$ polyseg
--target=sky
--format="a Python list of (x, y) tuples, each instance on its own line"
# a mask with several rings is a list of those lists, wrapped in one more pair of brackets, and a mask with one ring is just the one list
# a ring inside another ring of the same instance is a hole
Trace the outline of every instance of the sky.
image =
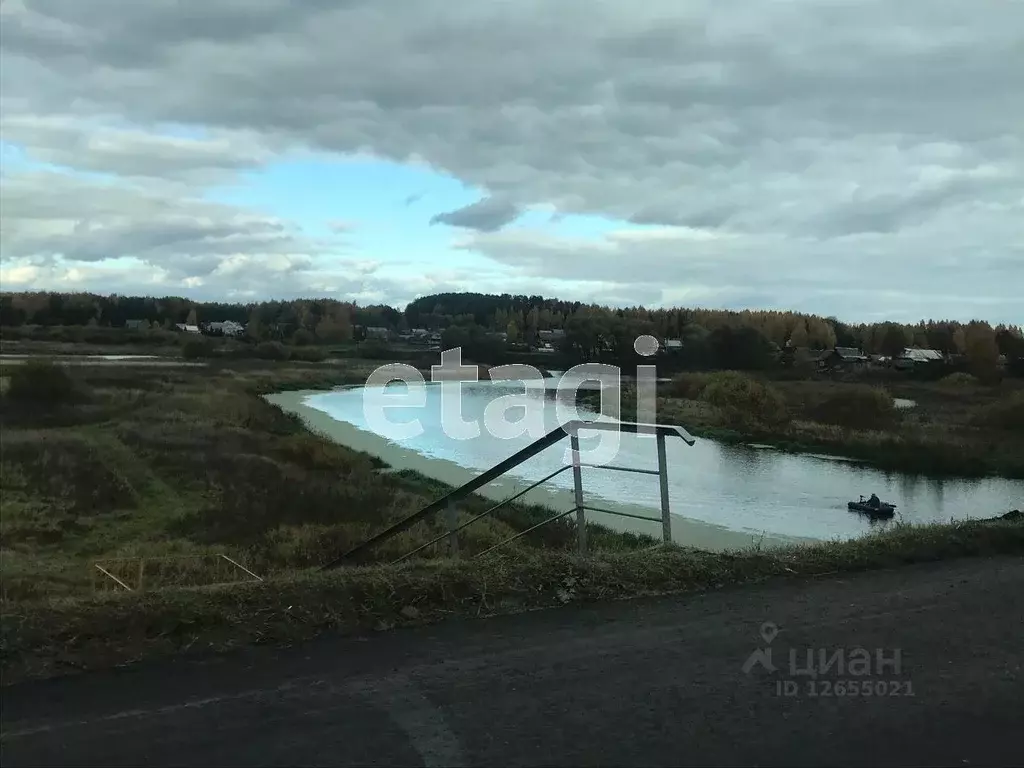
[(0, 0), (0, 289), (187, 296), (208, 301), (324, 297), (401, 306), (421, 295), (445, 291), (532, 294), (619, 306), (791, 309), (856, 321), (940, 319), (1024, 322), (1024, 3), (1019, 0), (644, 0), (475, 0)]

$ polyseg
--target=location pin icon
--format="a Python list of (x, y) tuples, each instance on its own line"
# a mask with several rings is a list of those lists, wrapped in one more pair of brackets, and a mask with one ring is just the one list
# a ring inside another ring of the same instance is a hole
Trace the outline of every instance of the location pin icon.
[(777, 625), (771, 622), (765, 622), (760, 629), (760, 633), (765, 642), (770, 645), (779, 632)]

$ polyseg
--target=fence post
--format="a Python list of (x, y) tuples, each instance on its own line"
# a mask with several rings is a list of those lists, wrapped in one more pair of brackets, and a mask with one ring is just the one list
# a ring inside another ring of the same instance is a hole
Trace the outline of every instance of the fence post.
[(582, 483), (581, 461), (580, 460), (578, 431), (574, 430), (570, 437), (573, 467), (574, 492), (578, 538), (578, 552), (581, 557), (585, 557), (587, 553), (586, 518), (584, 506)]
[(140, 557), (138, 569), (138, 580), (137, 591), (143, 591), (144, 587), (145, 561), (145, 557)]
[(672, 543), (671, 521), (668, 484), (666, 446), (666, 439), (664, 434), (660, 433), (657, 436), (657, 447), (659, 471), (660, 496), (663, 530), (663, 539), (665, 544)]
[(452, 558), (459, 558), (458, 534), (456, 530), (458, 524), (458, 515), (457, 510), (453, 501), (449, 500), (447, 504), (446, 515), (449, 532), (448, 542), (449, 546), (449, 553)]

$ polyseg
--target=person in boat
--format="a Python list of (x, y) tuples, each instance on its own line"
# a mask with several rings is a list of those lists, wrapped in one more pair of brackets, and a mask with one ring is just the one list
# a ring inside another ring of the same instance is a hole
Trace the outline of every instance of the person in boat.
[(872, 493), (867, 503), (868, 505), (873, 507), (877, 509), (882, 505), (879, 498), (876, 494)]

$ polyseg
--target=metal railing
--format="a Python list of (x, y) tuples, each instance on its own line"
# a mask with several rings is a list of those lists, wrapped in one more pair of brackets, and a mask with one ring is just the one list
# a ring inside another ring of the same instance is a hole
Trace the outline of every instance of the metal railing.
[[(575, 513), (578, 551), (582, 557), (587, 554), (586, 511), (662, 523), (662, 539), (667, 543), (672, 541), (666, 453), (666, 437), (678, 437), (691, 447), (696, 441), (685, 429), (679, 426), (625, 422), (605, 422), (574, 420), (560, 426), (468, 482), (413, 514), (397, 522), (324, 565), (322, 569), (333, 569), (343, 564), (360, 562), (369, 550), (407, 530), (414, 525), (442, 511), (446, 513), (447, 531), (397, 558), (394, 562), (399, 562), (447, 539), (450, 555), (457, 558), (459, 550), (458, 533), (464, 529), (569, 469), (573, 472), (574, 504), (570, 509), (556, 514), (478, 553), (477, 558), (507, 544), (543, 526)], [(581, 472), (584, 467), (658, 476), (660, 485), (660, 518), (585, 505)], [(497, 503), (463, 523), (458, 523), (456, 503), (566, 437), (571, 441), (572, 463), (563, 466), (515, 494)], [(580, 430), (612, 431), (652, 434), (656, 437), (658, 470), (611, 465), (582, 464), (580, 457), (579, 436)]]

